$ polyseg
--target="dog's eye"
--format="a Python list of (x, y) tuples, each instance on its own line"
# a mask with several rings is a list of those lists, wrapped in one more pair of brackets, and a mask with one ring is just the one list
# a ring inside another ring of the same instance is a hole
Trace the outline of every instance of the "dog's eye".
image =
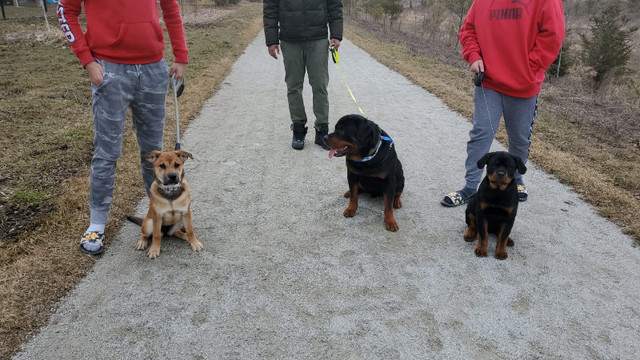
[(166, 169), (166, 165), (164, 164), (160, 164), (159, 167), (163, 169)]
[(175, 164), (174, 166), (176, 169), (180, 167), (180, 164), (176, 163)]

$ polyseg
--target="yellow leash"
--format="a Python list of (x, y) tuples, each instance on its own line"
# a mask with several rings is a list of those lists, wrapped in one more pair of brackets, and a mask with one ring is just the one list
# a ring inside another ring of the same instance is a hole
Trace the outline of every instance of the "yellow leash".
[(335, 49), (334, 45), (331, 45), (330, 49), (333, 61), (336, 64), (339, 71), (347, 89), (358, 109), (362, 115), (366, 118), (363, 111), (362, 110), (358, 104), (353, 93), (348, 85), (348, 84), (344, 75), (340, 68), (339, 63), (339, 57), (337, 49)]

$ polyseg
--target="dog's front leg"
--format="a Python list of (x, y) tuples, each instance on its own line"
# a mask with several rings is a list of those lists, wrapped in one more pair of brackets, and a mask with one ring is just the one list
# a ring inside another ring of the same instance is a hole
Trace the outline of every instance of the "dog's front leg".
[(203, 246), (197, 239), (195, 235), (192, 223), (190, 205), (189, 206), (188, 210), (184, 217), (184, 225), (185, 225), (187, 241), (191, 247), (193, 251), (198, 251), (203, 250)]
[(466, 231), (463, 237), (466, 242), (471, 242), (475, 241), (478, 232), (477, 227), (477, 222), (475, 214), (471, 212), (467, 212), (466, 215), (466, 222), (468, 226)]
[(137, 250), (142, 250), (147, 248), (148, 242), (148, 238), (152, 235), (153, 225), (153, 220), (149, 213), (148, 213), (141, 225), (141, 239), (137, 242), (136, 247)]
[(154, 258), (160, 255), (160, 250), (163, 233), (162, 235), (162, 217), (155, 214), (155, 216), (152, 221), (153, 221), (153, 225), (152, 240), (151, 245), (146, 255), (150, 258)]
[(358, 203), (359, 185), (356, 179), (355, 180), (353, 176), (349, 171), (348, 175), (349, 191), (348, 190), (349, 195), (349, 199), (350, 199), (348, 207), (344, 210), (343, 215), (346, 217), (351, 217), (355, 216), (358, 207)]
[(485, 219), (483, 214), (478, 213), (478, 218), (477, 222), (478, 230), (478, 243), (475, 252), (476, 256), (481, 257), (487, 257), (488, 237), (488, 223), (487, 219)]
[(387, 178), (388, 181), (385, 187), (383, 195), (384, 207), (384, 220), (386, 229), (390, 231), (398, 231), (399, 227), (394, 217), (393, 212), (394, 205), (395, 201), (395, 180), (392, 176)]
[(356, 213), (358, 206), (358, 195), (359, 189), (357, 185), (349, 190), (349, 197), (350, 199), (348, 207), (344, 210), (343, 215), (346, 217), (354, 217)]
[(510, 239), (513, 245), (513, 241), (508, 237), (512, 228), (514, 222), (515, 221), (511, 220), (501, 224), (500, 230), (498, 234), (497, 243), (495, 254), (495, 258), (501, 260), (508, 258), (507, 247), (509, 245)]

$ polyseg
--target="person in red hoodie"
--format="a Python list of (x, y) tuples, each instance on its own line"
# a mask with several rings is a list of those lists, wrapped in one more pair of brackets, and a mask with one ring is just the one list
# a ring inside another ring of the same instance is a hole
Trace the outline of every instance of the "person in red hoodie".
[[(59, 23), (75, 54), (89, 75), (92, 91), (92, 107), (94, 115), (94, 153), (91, 164), (90, 181), (90, 224), (81, 238), (80, 251), (95, 255), (102, 252), (105, 226), (109, 218), (117, 161), (121, 154), (127, 108), (130, 108), (139, 146), (143, 181), (148, 194), (154, 178), (152, 165), (145, 160), (145, 155), (154, 150), (162, 150), (166, 96), (171, 75), (177, 80), (183, 79), (188, 61), (188, 54), (180, 11), (177, 0), (159, 0), (162, 15), (170, 40), (175, 60), (170, 68), (163, 57), (164, 41), (157, 0), (59, 0), (57, 10)], [(78, 20), (83, 4), (86, 17), (86, 33), (82, 28)]]
[[(468, 62), (471, 72), (476, 74), (472, 128), (467, 146), (465, 185), (463, 189), (447, 194), (441, 202), (443, 206), (452, 207), (467, 203), (475, 194), (484, 170), (478, 168), (477, 162), (489, 151), (500, 122), (500, 118), (504, 116), (508, 140), (508, 151), (526, 162), (529, 154), (532, 130), (537, 110), (537, 102), (546, 70), (558, 56), (565, 35), (564, 16), (561, 0), (474, 0), (459, 32), (463, 58)], [(516, 173), (519, 201), (525, 201), (528, 195), (521, 174)]]

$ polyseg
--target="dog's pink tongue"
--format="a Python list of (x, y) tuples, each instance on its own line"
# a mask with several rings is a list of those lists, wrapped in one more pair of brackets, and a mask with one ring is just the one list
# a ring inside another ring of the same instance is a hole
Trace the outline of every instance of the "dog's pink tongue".
[(329, 155), (328, 155), (330, 159), (333, 157), (338, 150), (338, 149), (333, 148), (329, 151)]

